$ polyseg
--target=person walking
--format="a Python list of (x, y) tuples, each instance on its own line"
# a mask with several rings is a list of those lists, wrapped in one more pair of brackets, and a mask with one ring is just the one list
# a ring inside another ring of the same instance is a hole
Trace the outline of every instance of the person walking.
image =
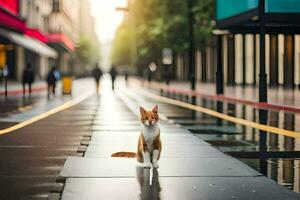
[(117, 74), (117, 72), (114, 65), (112, 65), (110, 72), (109, 72), (111, 77), (112, 85), (112, 90), (114, 90), (114, 84)]
[(49, 72), (47, 76), (47, 80), (48, 92), (48, 97), (49, 99), (52, 92), (53, 96), (55, 95), (56, 83), (58, 79), (57, 75), (57, 71), (55, 67), (53, 66)]
[(26, 84), (28, 84), (29, 90), (29, 96), (31, 96), (32, 88), (32, 86), (31, 88), (33, 81), (34, 83), (34, 73), (32, 67), (30, 63), (27, 63), (26, 66), (25, 71), (24, 69), (22, 78), (23, 90), (23, 97), (25, 97), (26, 91)]
[(97, 93), (99, 93), (100, 83), (100, 78), (101, 78), (103, 73), (102, 72), (98, 64), (97, 63), (93, 71), (93, 75), (96, 83), (96, 89)]

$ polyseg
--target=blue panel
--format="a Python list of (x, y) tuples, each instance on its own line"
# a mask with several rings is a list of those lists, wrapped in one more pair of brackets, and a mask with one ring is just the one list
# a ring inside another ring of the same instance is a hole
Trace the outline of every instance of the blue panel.
[[(216, 0), (217, 14), (216, 18), (219, 20), (225, 19), (234, 16), (241, 14), (248, 11), (252, 9), (258, 8), (258, 6), (259, 0)], [(266, 13), (300, 13), (300, 0), (266, 0)]]
[(269, 13), (300, 13), (300, 0), (267, 0), (266, 5), (266, 12)]
[(217, 11), (217, 20), (220, 20), (237, 15), (250, 10), (258, 7), (258, 0), (218, 0), (216, 1)]

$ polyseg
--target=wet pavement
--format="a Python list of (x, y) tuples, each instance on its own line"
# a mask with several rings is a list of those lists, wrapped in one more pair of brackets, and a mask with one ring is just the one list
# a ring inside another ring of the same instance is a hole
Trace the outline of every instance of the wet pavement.
[[(37, 92), (33, 92), (30, 97), (27, 93), (24, 99), (22, 93), (15, 95), (9, 95), (7, 101), (4, 96), (0, 96), (0, 129), (3, 129), (15, 124), (29, 119), (35, 116), (43, 113), (60, 105), (85, 92), (87, 92), (86, 87), (91, 88), (90, 91), (94, 87), (94, 83), (92, 79), (79, 79), (73, 81), (73, 87), (72, 96), (66, 95), (62, 95), (61, 88), (61, 83), (58, 84), (57, 88), (56, 97), (52, 96), (49, 98), (47, 98), (47, 90), (42, 90)], [(46, 85), (42, 83), (36, 84), (36, 87), (41, 87)], [(20, 89), (19, 87), (13, 88), (11, 89)]]
[[(268, 88), (268, 102), (275, 105), (283, 106), (287, 106), (294, 107), (300, 109), (300, 90), (296, 88), (294, 89), (289, 89), (281, 87), (276, 88)], [(224, 96), (236, 99), (240, 99), (245, 101), (249, 101), (258, 102), (258, 88), (251, 85), (245, 86), (238, 85), (232, 86), (228, 86), (224, 85)], [(216, 89), (215, 84), (211, 83), (206, 83), (198, 82), (196, 91), (202, 94), (207, 95), (215, 95)], [(170, 85), (172, 88), (190, 90), (190, 83), (185, 81), (170, 81)], [(165, 85), (164, 83), (159, 85)]]
[[(84, 135), (89, 133), (92, 125), (93, 112), (95, 107), (93, 96), (90, 101), (83, 102), (69, 109), (50, 116), (37, 122), (18, 130), (0, 136), (0, 200), (47, 199), (52, 196), (57, 196), (57, 192), (61, 190), (63, 185), (57, 179), (59, 173), (67, 157), (71, 155), (76, 156), (83, 156), (78, 150), (82, 141), (84, 140)], [(74, 91), (74, 96), (63, 97), (59, 95), (55, 98), (48, 100), (45, 92), (32, 94), (32, 108), (15, 113), (10, 113), (5, 117), (2, 115), (0, 124), (2, 128), (31, 118), (65, 103), (69, 100), (76, 98), (83, 90), (78, 87)], [(94, 83), (88, 80), (80, 80), (88, 85)], [(1, 106), (7, 106), (11, 101), (3, 105), (1, 101)], [(15, 97), (17, 102), (23, 101)]]
[(69, 157), (60, 173), (60, 177), (67, 178), (61, 198), (66, 200), (87, 199), (212, 199), (300, 199), (299, 195), (288, 190), (265, 177), (260, 173), (238, 160), (224, 154), (208, 143), (194, 135), (186, 129), (167, 121), (161, 120), (163, 148), (159, 169), (155, 170), (137, 167), (135, 159), (123, 158), (110, 158), (111, 154), (117, 151), (135, 151), (139, 132), (138, 117), (138, 107), (143, 104), (147, 109), (158, 103), (162, 119), (172, 110), (172, 118), (186, 114), (185, 110), (144, 97), (138, 90), (124, 88), (120, 84), (115, 94), (102, 93), (95, 115), (95, 119), (90, 142), (87, 147), (83, 157)]
[[(148, 98), (136, 87), (126, 88), (122, 81), (118, 81), (117, 89), (115, 93), (110, 90), (110, 86), (107, 80), (102, 83), (101, 96), (95, 95), (70, 108), (50, 116), (19, 130), (0, 136), (0, 157), (3, 162), (0, 163), (0, 199), (60, 199), (95, 199), (300, 199), (299, 195), (291, 191), (299, 192), (299, 160), (294, 158), (274, 158), (266, 159), (265, 165), (256, 157), (238, 155), (239, 159), (233, 158), (230, 153), (259, 152), (258, 142), (259, 134), (257, 130), (222, 121), (221, 126), (216, 119), (201, 113), (195, 113), (189, 110)], [(159, 170), (147, 170), (137, 167), (135, 159), (117, 158), (110, 158), (111, 154), (117, 151), (135, 151), (140, 127), (138, 118), (139, 112), (139, 104), (151, 109), (156, 103), (159, 107), (159, 112), (162, 120), (161, 122), (163, 149)], [(296, 151), (300, 143), (295, 139), (268, 133), (268, 149), (274, 151)], [(226, 105), (223, 112), (237, 116), (249, 110), (253, 115), (245, 113), (246, 117), (253, 120), (257, 114), (256, 110), (236, 108), (240, 105)], [(290, 121), (294, 118), (279, 113), (277, 122), (273, 117), (271, 122), (288, 129), (285, 121)], [(25, 110), (23, 120), (28, 119), (56, 105), (48, 106), (41, 104), (35, 109), (40, 108), (39, 112), (30, 112)], [(198, 100), (200, 104), (212, 109), (216, 106), (214, 102)], [(267, 178), (258, 171), (266, 172)], [(271, 179), (286, 187), (280, 186)], [(282, 123), (282, 115), (285, 120)]]
[[(273, 153), (264, 159), (259, 159), (259, 140), (260, 138), (259, 131), (253, 128), (231, 123), (223, 120), (218, 119), (202, 113), (193, 113), (189, 110), (182, 108), (178, 109), (173, 107), (169, 111), (163, 112), (170, 121), (190, 130), (195, 136), (206, 141), (225, 153), (235, 156), (256, 170), (260, 171), (280, 184), (296, 192), (300, 193), (299, 166), (300, 155), (299, 152), (300, 139), (288, 137), (267, 132), (266, 135), (267, 140), (265, 145), (268, 151)], [(258, 114), (259, 110), (255, 107), (249, 105), (235, 104), (227, 102), (219, 102), (214, 100), (203, 98), (197, 98), (197, 105), (224, 113), (234, 117), (245, 119), (250, 121), (259, 122)], [(300, 132), (300, 127), (298, 122), (300, 119), (300, 115), (296, 113), (266, 109), (267, 113), (267, 124), (271, 126), (277, 127), (293, 131)], [(186, 102), (190, 102), (190, 97), (164, 93), (163, 95), (168, 97)], [(130, 84), (135, 88), (140, 87), (134, 81)], [(147, 89), (153, 93), (159, 94), (161, 93), (155, 90)], [(221, 103), (221, 108), (219, 111), (217, 105)], [(169, 113), (174, 110), (178, 112)]]

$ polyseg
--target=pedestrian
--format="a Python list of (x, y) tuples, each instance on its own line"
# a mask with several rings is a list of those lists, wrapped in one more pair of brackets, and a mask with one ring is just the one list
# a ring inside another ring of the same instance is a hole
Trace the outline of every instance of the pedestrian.
[(27, 63), (26, 66), (25, 70), (23, 72), (22, 82), (23, 84), (23, 97), (25, 97), (26, 89), (26, 84), (28, 84), (29, 90), (29, 94), (31, 97), (32, 88), (32, 86), (31, 88), (33, 81), (34, 83), (34, 74), (33, 69), (30, 63)]
[(128, 82), (129, 74), (126, 70), (125, 75), (125, 79), (126, 85), (128, 88)]
[(109, 72), (111, 77), (112, 85), (112, 90), (114, 90), (114, 84), (117, 74), (117, 72), (114, 65), (112, 65), (110, 72)]
[(50, 97), (51, 93), (54, 95), (55, 95), (56, 83), (59, 78), (59, 73), (54, 66), (53, 66), (49, 72), (47, 76), (47, 80), (48, 92), (48, 98)]
[(97, 93), (99, 93), (100, 83), (100, 78), (101, 78), (103, 73), (98, 64), (97, 63), (93, 71), (93, 75), (96, 83), (96, 89)]

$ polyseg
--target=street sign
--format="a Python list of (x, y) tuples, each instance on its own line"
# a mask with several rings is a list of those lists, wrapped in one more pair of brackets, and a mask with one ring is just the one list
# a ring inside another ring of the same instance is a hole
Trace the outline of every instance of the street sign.
[(171, 65), (173, 62), (173, 53), (171, 49), (169, 48), (164, 48), (162, 51), (162, 63), (165, 65)]
[(157, 68), (157, 64), (156, 66), (155, 62), (152, 62), (149, 64), (149, 68), (151, 72), (155, 72)]

